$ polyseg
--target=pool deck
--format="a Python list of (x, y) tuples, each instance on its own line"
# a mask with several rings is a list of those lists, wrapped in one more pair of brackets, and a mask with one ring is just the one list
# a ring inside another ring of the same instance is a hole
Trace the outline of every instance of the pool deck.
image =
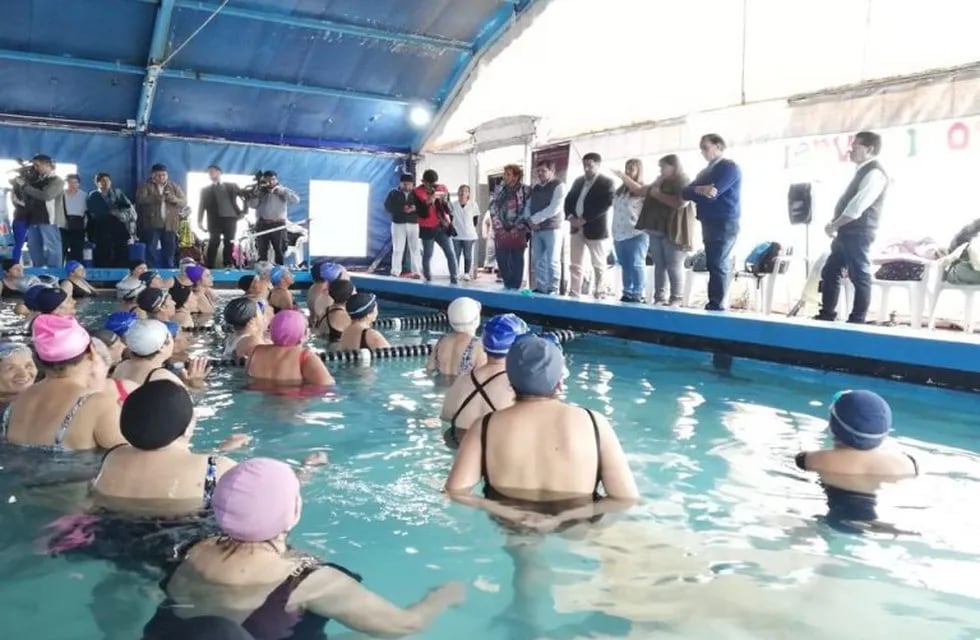
[[(488, 312), (514, 312), (529, 320), (550, 327), (602, 332), (615, 336), (712, 353), (717, 366), (724, 367), (734, 356), (975, 391), (980, 391), (980, 335), (959, 332), (822, 322), (776, 315), (766, 316), (749, 312), (718, 312), (570, 298), (504, 291), (490, 280), (455, 285), (434, 283), (354, 272), (350, 275), (357, 287), (388, 299), (441, 309), (462, 294), (478, 300)], [(89, 269), (90, 281), (108, 286), (126, 275), (123, 270)], [(218, 287), (233, 287), (246, 271), (222, 270), (212, 272)], [(308, 272), (296, 272), (297, 287), (304, 288), (310, 283)]]

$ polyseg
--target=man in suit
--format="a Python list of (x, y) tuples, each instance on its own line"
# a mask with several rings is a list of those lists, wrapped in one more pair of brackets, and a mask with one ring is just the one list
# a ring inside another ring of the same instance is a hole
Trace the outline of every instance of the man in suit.
[(206, 257), (206, 265), (210, 268), (214, 269), (219, 244), (223, 241), (222, 261), (225, 268), (231, 268), (233, 259), (233, 243), (236, 233), (238, 221), (244, 212), (239, 204), (240, 190), (237, 184), (221, 182), (222, 170), (218, 165), (210, 165), (207, 170), (212, 183), (201, 191), (198, 218), (199, 226), (210, 233)]
[(592, 152), (583, 157), (583, 176), (576, 179), (564, 201), (565, 218), (570, 222), (570, 266), (571, 276), (569, 296), (578, 297), (582, 290), (584, 264), (587, 254), (594, 273), (594, 294), (597, 299), (605, 296), (605, 275), (607, 264), (609, 230), (608, 215), (614, 197), (614, 184), (611, 178), (599, 174), (602, 160), (600, 154)]

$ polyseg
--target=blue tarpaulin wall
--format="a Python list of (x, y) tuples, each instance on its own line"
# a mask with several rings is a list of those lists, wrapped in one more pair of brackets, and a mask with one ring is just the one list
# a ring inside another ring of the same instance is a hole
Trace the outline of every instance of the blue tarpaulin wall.
[[(95, 174), (104, 170), (112, 175), (114, 183), (132, 197), (136, 184), (136, 168), (138, 161), (144, 168), (159, 162), (167, 165), (172, 180), (185, 187), (187, 172), (203, 172), (211, 163), (218, 164), (228, 174), (250, 174), (260, 169), (276, 169), (282, 183), (298, 192), (302, 199), (299, 204), (290, 206), (289, 217), (293, 220), (303, 220), (309, 216), (309, 180), (336, 180), (366, 182), (370, 184), (368, 258), (372, 258), (383, 250), (390, 237), (390, 219), (383, 207), (384, 198), (396, 182), (407, 158), (388, 155), (326, 151), (169, 138), (150, 135), (143, 138), (135, 134), (69, 130), (58, 128), (0, 126), (0, 158), (30, 157), (38, 153), (47, 153), (57, 162), (77, 164), (85, 189), (91, 189)], [(326, 209), (316, 213), (342, 219), (345, 212)], [(140, 148), (145, 141), (145, 158)]]

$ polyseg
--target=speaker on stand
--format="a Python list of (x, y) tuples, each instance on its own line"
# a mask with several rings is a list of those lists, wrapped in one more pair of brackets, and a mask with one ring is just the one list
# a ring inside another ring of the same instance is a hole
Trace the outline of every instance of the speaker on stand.
[(790, 225), (805, 225), (805, 266), (807, 276), (809, 276), (811, 263), (810, 258), (810, 225), (812, 221), (812, 183), (796, 183), (790, 185), (788, 192), (788, 212)]

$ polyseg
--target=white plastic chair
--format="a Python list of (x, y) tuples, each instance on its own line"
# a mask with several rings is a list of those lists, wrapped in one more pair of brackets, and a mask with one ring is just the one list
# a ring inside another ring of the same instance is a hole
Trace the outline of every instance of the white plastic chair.
[(928, 297), (931, 268), (927, 268), (924, 273), (922, 279), (917, 281), (889, 281), (872, 278), (872, 286), (880, 289), (880, 299), (876, 317), (879, 323), (889, 322), (890, 317), (888, 305), (891, 292), (894, 289), (904, 290), (908, 294), (910, 313), (910, 326), (917, 329), (922, 327), (922, 322)]
[(951, 284), (944, 281), (939, 281), (935, 287), (932, 295), (929, 328), (931, 330), (935, 329), (936, 311), (941, 294), (945, 291), (957, 291), (962, 293), (964, 297), (964, 331), (969, 334), (973, 332), (974, 320), (974, 313), (976, 298), (976, 294), (980, 292), (980, 285)]
[[(683, 297), (683, 307), (689, 307), (696, 282), (703, 282), (706, 289), (710, 274), (707, 271), (701, 272), (689, 268), (685, 270)], [(726, 287), (726, 299), (723, 303), (727, 303), (727, 299), (730, 292), (732, 283), (736, 275), (734, 266), (736, 261), (732, 257), (732, 267), (729, 272), (728, 281)]]

